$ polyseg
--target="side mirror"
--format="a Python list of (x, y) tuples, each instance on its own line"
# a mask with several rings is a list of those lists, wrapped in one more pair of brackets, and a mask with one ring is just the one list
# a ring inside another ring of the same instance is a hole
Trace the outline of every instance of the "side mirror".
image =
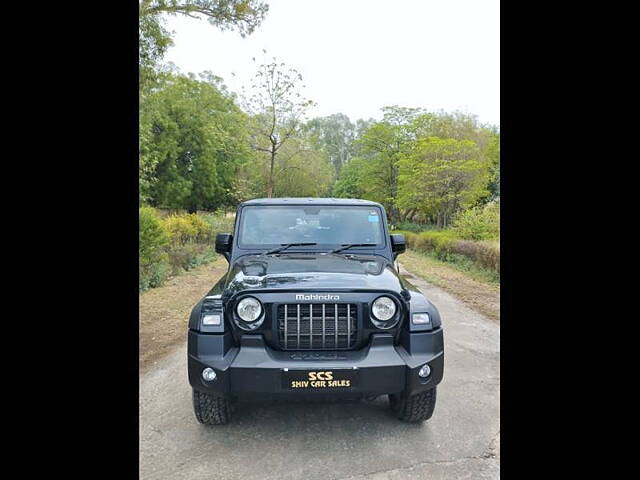
[(215, 251), (220, 254), (222, 254), (228, 261), (229, 255), (232, 249), (233, 235), (229, 233), (219, 233), (216, 235), (215, 246)]
[(406, 251), (406, 240), (404, 234), (391, 234), (390, 237), (391, 237), (392, 251), (394, 253), (394, 257)]

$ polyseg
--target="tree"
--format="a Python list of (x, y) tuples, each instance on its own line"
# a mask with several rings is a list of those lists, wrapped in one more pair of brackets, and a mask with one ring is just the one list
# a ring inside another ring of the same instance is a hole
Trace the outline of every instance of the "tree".
[(243, 37), (250, 34), (257, 28), (264, 18), (269, 8), (267, 4), (260, 0), (139, 0), (139, 44), (140, 86), (144, 88), (154, 83), (156, 70), (166, 51), (172, 44), (171, 34), (166, 28), (164, 22), (164, 15), (182, 15), (197, 19), (206, 18), (209, 23), (222, 30), (237, 30)]
[(490, 140), (487, 147), (487, 156), (490, 167), (490, 179), (488, 187), (490, 194), (489, 201), (499, 199), (500, 195), (500, 133), (495, 133)]
[(469, 140), (474, 142), (482, 150), (485, 148), (492, 134), (491, 129), (480, 124), (476, 116), (467, 114), (457, 111), (450, 113), (440, 111), (436, 113), (426, 113), (419, 116), (416, 120), (416, 129), (420, 137), (428, 137), (451, 138), (457, 140)]
[(367, 159), (355, 157), (341, 169), (339, 177), (333, 187), (332, 192), (332, 196), (339, 198), (362, 198), (366, 195), (365, 188), (365, 173)]
[(478, 198), (485, 194), (488, 177), (488, 166), (477, 145), (469, 140), (444, 139), (436, 137), (426, 137), (418, 142), (414, 151), (399, 162), (401, 171), (398, 203), (401, 208), (416, 208), (428, 215), (434, 215), (438, 227), (447, 227), (458, 211), (473, 205)]
[(356, 143), (360, 154), (369, 161), (360, 164), (365, 168), (361, 175), (365, 180), (362, 184), (366, 197), (381, 203), (385, 206), (391, 222), (397, 222), (400, 218), (400, 212), (397, 205), (399, 169), (398, 162), (412, 151), (418, 136), (416, 119), (423, 113), (422, 109), (393, 106), (383, 108), (383, 121), (373, 123), (363, 133)]
[(141, 94), (156, 83), (157, 76), (157, 69), (159, 64), (167, 50), (172, 44), (170, 33), (165, 27), (159, 14), (150, 14), (145, 11), (144, 7), (147, 2), (141, 2), (139, 12), (139, 81)]
[(468, 140), (474, 142), (478, 147), (480, 157), (489, 164), (490, 171), (486, 193), (477, 199), (478, 205), (483, 205), (499, 196), (499, 181), (500, 177), (499, 162), (499, 133), (497, 127), (480, 124), (476, 116), (467, 114), (457, 111), (450, 113), (441, 111), (436, 113), (429, 113), (422, 115), (416, 119), (416, 131), (420, 137), (430, 137), (449, 138), (457, 140)]
[[(298, 136), (290, 138), (278, 151), (274, 167), (273, 197), (315, 197), (328, 195), (334, 182), (335, 176), (335, 171), (325, 152), (320, 148), (315, 137), (301, 132)], [(254, 162), (250, 168), (245, 169), (251, 193), (250, 197), (263, 196), (266, 189), (269, 176), (270, 163), (265, 161)]]
[(190, 213), (200, 209), (214, 209), (227, 204), (234, 187), (235, 175), (241, 165), (249, 160), (251, 154), (246, 127), (246, 115), (236, 106), (232, 97), (226, 93), (220, 79), (205, 72), (199, 80), (194, 76), (174, 75), (148, 97), (141, 112), (140, 129), (140, 185), (141, 197), (152, 205), (173, 208), (186, 208)]
[(266, 174), (265, 189), (267, 197), (272, 197), (274, 188), (276, 168), (276, 158), (280, 149), (291, 139), (300, 135), (304, 116), (308, 108), (312, 106), (313, 102), (302, 97), (300, 90), (305, 86), (300, 84), (303, 76), (294, 68), (286, 68), (284, 63), (278, 63), (274, 57), (272, 62), (261, 64), (250, 86), (251, 94), (243, 93), (244, 107), (252, 116), (250, 125), (252, 140), (252, 146), (255, 151), (265, 153), (268, 166)]
[(380, 202), (384, 205), (392, 222), (420, 219), (425, 222), (428, 218), (441, 226), (448, 225), (456, 213), (475, 204), (482, 205), (499, 194), (499, 135), (495, 127), (480, 125), (476, 117), (458, 112), (450, 113), (443, 112), (429, 113), (421, 109), (393, 106), (383, 108), (384, 117), (381, 121), (357, 121), (356, 126), (357, 138), (353, 145), (353, 158), (350, 163), (343, 167), (333, 189), (333, 195), (341, 197), (361, 197)]
[(350, 120), (348, 116), (340, 113), (324, 117), (315, 118), (307, 122), (307, 127), (312, 135), (316, 136), (322, 149), (326, 153), (333, 164), (338, 175), (342, 167), (352, 158), (354, 149), (353, 145), (356, 135), (356, 126)]
[(273, 194), (276, 197), (319, 197), (328, 195), (335, 177), (335, 170), (327, 155), (322, 149), (315, 138), (307, 135), (303, 135), (292, 139), (282, 146), (277, 157), (276, 171)]

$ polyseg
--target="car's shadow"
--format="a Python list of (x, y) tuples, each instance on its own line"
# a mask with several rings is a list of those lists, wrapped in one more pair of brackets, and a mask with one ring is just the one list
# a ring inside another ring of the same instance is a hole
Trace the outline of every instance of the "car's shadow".
[(382, 434), (387, 435), (399, 432), (424, 431), (426, 424), (401, 422), (391, 411), (387, 397), (383, 396), (371, 401), (364, 400), (340, 401), (255, 399), (251, 401), (242, 401), (238, 402), (230, 423), (225, 426), (215, 427), (233, 436), (237, 434), (260, 436), (264, 434), (275, 440), (279, 438), (285, 439), (300, 438), (307, 434), (330, 433), (340, 438), (356, 438), (361, 441), (365, 438)]
[(364, 472), (406, 467), (417, 461), (412, 446), (419, 445), (426, 452), (437, 451), (433, 445), (435, 438), (428, 423), (413, 424), (402, 422), (393, 415), (386, 396), (372, 401), (348, 401), (336, 402), (268, 400), (261, 401), (257, 398), (251, 402), (239, 402), (229, 424), (212, 427), (199, 426), (195, 437), (190, 437), (186, 445), (206, 445), (206, 453), (214, 463), (223, 458), (239, 466), (233, 468), (250, 470), (254, 475), (253, 466), (261, 465), (264, 470), (264, 478), (274, 478), (274, 472), (288, 472), (276, 478), (289, 479), (307, 478), (315, 480), (346, 477), (358, 472)]

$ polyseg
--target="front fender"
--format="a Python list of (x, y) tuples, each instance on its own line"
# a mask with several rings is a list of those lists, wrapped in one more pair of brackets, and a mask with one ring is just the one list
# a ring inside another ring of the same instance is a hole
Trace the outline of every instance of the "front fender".
[[(403, 282), (407, 292), (409, 293), (409, 318), (407, 324), (410, 331), (427, 331), (434, 330), (441, 327), (441, 317), (437, 308), (428, 298), (413, 285), (405, 279), (403, 277)], [(413, 313), (428, 313), (431, 320), (431, 324), (419, 325), (413, 325), (411, 321), (411, 317)]]

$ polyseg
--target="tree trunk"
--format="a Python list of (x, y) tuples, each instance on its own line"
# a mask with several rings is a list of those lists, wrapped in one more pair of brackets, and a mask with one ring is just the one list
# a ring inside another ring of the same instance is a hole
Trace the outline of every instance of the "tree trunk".
[(403, 221), (407, 221), (412, 222), (416, 212), (416, 209), (410, 208), (412, 209), (407, 210), (407, 211), (404, 216)]
[(398, 208), (394, 205), (390, 205), (388, 210), (388, 214), (390, 222), (395, 225), (398, 221), (400, 218), (400, 216)]
[(270, 165), (270, 169), (268, 181), (267, 186), (267, 196), (268, 198), (272, 198), (273, 193), (274, 181), (273, 175), (274, 171), (275, 159), (276, 155), (275, 146), (272, 146)]

